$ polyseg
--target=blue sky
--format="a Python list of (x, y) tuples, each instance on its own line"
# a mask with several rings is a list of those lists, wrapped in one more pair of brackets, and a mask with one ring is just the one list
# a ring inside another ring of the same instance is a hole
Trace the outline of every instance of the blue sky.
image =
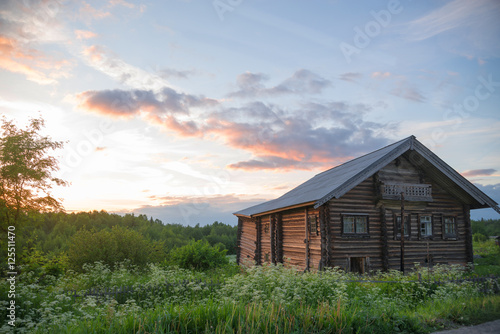
[[(500, 21), (500, 4), (496, 1), (283, 1), (224, 0), (208, 1), (123, 1), (26, 1), (3, 1), (0, 5), (0, 113), (22, 125), (39, 114), (46, 119), (46, 130), (54, 139), (68, 141), (64, 149), (57, 153), (61, 163), (60, 176), (72, 183), (70, 187), (53, 190), (68, 211), (91, 210), (144, 213), (169, 223), (204, 224), (217, 220), (235, 224), (231, 212), (278, 196), (325, 169), (412, 135), (493, 198), (500, 203)], [(473, 218), (499, 218), (492, 209), (473, 211)]]

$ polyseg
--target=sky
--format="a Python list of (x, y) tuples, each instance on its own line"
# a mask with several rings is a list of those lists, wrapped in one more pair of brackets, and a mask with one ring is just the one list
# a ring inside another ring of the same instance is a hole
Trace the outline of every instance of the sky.
[[(71, 183), (69, 187), (53, 188), (53, 195), (61, 199), (67, 212), (98, 210), (120, 213), (146, 214), (170, 224), (203, 225), (218, 221), (234, 225), (238, 221), (231, 213), (277, 197), (320, 172), (412, 135), (500, 204), (500, 2), (492, 0), (412, 1), (367, 1), (159, 0), (137, 1), (4, 0), (0, 2), (0, 114), (22, 126), (32, 117), (44, 117), (46, 124), (43, 132), (66, 145), (55, 153), (61, 169), (56, 175)], [(472, 211), (472, 218), (500, 218), (491, 208)]]

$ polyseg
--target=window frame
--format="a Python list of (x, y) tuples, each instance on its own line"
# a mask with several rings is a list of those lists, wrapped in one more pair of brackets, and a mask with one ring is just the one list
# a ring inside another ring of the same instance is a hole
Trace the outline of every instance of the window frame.
[[(401, 234), (400, 229), (401, 231), (400, 223), (398, 223), (398, 218), (400, 218), (401, 214), (394, 213), (393, 217), (394, 229), (394, 240), (400, 240), (401, 238)], [(405, 224), (408, 228), (407, 229), (408, 231), (404, 235), (405, 240), (411, 240), (411, 213), (409, 213), (405, 215)]]
[(319, 236), (319, 227), (318, 216), (315, 214), (308, 214), (307, 219), (308, 227), (307, 227), (309, 230), (309, 236)]
[[(370, 234), (369, 223), (369, 215), (367, 214), (353, 213), (344, 213), (342, 214), (341, 215), (341, 233), (342, 237), (364, 238), (368, 238), (370, 237), (369, 232)], [(354, 219), (353, 232), (345, 232), (344, 223), (345, 225), (344, 221), (346, 217), (353, 217)], [(359, 217), (363, 217), (365, 218), (366, 228), (366, 232), (361, 232), (363, 233), (356, 232), (357, 230), (357, 218), (361, 218)]]
[[(435, 223), (434, 221), (434, 217), (432, 214), (424, 213), (422, 214), (418, 214), (418, 233), (419, 239), (433, 239), (435, 233), (434, 232), (434, 227)], [(431, 234), (429, 235), (423, 235), (422, 232), (422, 223), (421, 221), (422, 217), (430, 217), (430, 222), (426, 222), (430, 224), (430, 230)]]
[[(453, 215), (443, 215), (442, 218), (442, 235), (444, 240), (458, 240), (458, 229), (457, 216)], [(446, 219), (449, 218), (453, 219), (453, 233), (446, 233), (446, 224), (447, 226)]]

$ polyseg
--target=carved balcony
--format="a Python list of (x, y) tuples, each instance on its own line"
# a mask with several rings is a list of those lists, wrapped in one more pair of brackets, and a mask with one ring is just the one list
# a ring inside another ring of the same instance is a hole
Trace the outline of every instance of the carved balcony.
[(429, 202), (433, 200), (432, 197), (432, 186), (429, 184), (408, 184), (386, 183), (381, 184), (381, 194), (383, 199), (396, 200), (401, 200), (401, 193), (404, 193), (404, 199), (407, 201), (425, 201)]

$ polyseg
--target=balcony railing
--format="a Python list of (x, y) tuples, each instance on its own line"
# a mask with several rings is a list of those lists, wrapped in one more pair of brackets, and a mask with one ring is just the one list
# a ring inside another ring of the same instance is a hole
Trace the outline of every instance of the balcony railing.
[(384, 183), (381, 188), (382, 194), (382, 199), (388, 199), (397, 200), (401, 199), (401, 194), (403, 191), (405, 200), (410, 201), (432, 201), (432, 188), (430, 184), (396, 184)]

